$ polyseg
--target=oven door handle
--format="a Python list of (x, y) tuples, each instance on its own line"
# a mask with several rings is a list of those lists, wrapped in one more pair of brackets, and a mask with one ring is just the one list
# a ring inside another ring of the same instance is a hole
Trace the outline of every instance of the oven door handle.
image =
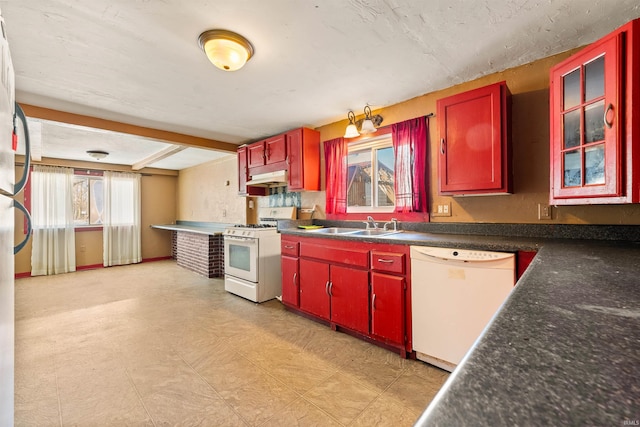
[(256, 238), (246, 237), (226, 236), (223, 237), (226, 241), (245, 242), (250, 243), (254, 243), (258, 240)]

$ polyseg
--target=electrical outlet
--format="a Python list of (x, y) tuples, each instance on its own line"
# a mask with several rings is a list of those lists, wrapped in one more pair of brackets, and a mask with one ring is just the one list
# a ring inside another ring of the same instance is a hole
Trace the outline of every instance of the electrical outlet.
[(451, 204), (452, 203), (448, 202), (447, 203), (437, 204), (435, 205), (435, 209), (432, 215), (432, 216), (437, 217), (445, 217), (452, 216), (451, 211)]
[(538, 204), (538, 219), (541, 220), (551, 220), (552, 218), (551, 206), (550, 205), (542, 204)]

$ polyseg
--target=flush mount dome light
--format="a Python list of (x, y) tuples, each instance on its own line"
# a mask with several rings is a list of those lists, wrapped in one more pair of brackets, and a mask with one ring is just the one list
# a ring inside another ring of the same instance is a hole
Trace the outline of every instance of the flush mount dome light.
[(87, 154), (96, 160), (101, 160), (107, 157), (109, 154), (108, 152), (100, 150), (89, 150), (88, 149)]
[(244, 37), (231, 31), (217, 29), (203, 32), (199, 37), (199, 44), (211, 62), (217, 67), (226, 71), (234, 71), (242, 68), (247, 61), (254, 55), (254, 49), (250, 42)]

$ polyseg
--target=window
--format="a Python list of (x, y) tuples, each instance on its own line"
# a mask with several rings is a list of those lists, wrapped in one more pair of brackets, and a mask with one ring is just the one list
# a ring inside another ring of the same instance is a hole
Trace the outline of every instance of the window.
[(103, 198), (104, 194), (103, 189), (103, 178), (100, 176), (95, 176), (75, 175), (73, 181), (73, 196), (74, 224), (76, 227), (89, 226), (103, 225)]
[(392, 144), (391, 135), (387, 134), (377, 138), (360, 142), (356, 142), (348, 144), (347, 169), (347, 212), (393, 212), (395, 207), (394, 172), (394, 152)]

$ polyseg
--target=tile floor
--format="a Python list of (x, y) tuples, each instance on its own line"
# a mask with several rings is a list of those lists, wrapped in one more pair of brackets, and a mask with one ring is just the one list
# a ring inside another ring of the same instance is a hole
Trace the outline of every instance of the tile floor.
[(401, 359), (398, 355), (288, 312), (277, 300), (258, 305), (223, 291), (223, 280), (202, 278), (170, 261), (164, 261), (53, 276), (16, 280), (16, 333), (15, 422), (16, 426), (171, 426), (411, 426), (447, 378), (448, 373), (420, 362)]

